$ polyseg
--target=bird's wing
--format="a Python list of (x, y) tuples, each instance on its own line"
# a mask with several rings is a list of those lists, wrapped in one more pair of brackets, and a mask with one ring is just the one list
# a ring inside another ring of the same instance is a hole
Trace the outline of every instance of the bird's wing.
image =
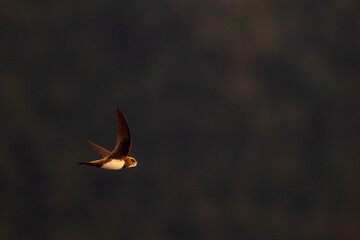
[(128, 155), (130, 151), (131, 147), (131, 140), (129, 126), (127, 121), (125, 117), (121, 111), (116, 107), (117, 116), (118, 122), (118, 130), (116, 146), (110, 155), (109, 158), (115, 158), (119, 159), (120, 158)]
[(88, 144), (92, 147), (100, 154), (104, 157), (108, 156), (112, 153), (106, 149), (105, 149), (98, 145), (84, 138), (81, 138), (84, 142)]

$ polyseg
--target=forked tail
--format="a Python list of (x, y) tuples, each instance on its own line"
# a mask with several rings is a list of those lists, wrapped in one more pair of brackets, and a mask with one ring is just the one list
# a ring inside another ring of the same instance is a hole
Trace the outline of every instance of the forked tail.
[(92, 162), (79, 162), (78, 164), (88, 165), (96, 167), (101, 167), (101, 164), (94, 162), (96, 163)]

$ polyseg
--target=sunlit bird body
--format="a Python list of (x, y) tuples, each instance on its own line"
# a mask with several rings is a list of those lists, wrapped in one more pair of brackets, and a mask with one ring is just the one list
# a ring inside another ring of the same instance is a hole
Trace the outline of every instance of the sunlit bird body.
[(86, 139), (82, 138), (81, 139), (95, 149), (95, 150), (104, 157), (101, 159), (88, 162), (81, 162), (78, 164), (84, 164), (100, 168), (114, 170), (119, 170), (125, 168), (134, 167), (137, 165), (137, 161), (133, 157), (127, 156), (130, 152), (132, 142), (131, 141), (130, 131), (128, 123), (125, 117), (121, 111), (116, 107), (117, 116), (118, 122), (118, 127), (117, 140), (116, 145), (113, 151), (111, 152), (104, 148)]

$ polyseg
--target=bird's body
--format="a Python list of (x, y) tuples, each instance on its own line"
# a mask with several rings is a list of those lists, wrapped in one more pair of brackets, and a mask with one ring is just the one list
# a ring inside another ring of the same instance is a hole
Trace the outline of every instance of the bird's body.
[(92, 162), (81, 163), (79, 164), (84, 164), (97, 167), (100, 168), (108, 169), (113, 170), (119, 170), (123, 168), (125, 164), (125, 160), (121, 159), (99, 159), (101, 160), (90, 161)]
[(95, 149), (95, 150), (104, 157), (101, 159), (88, 162), (82, 162), (78, 164), (84, 164), (100, 168), (114, 170), (119, 170), (125, 168), (134, 167), (137, 165), (137, 161), (132, 157), (128, 156), (131, 148), (131, 140), (129, 127), (127, 121), (125, 117), (117, 107), (116, 109), (118, 121), (118, 127), (117, 142), (115, 147), (113, 151), (111, 152), (104, 148), (83, 138), (81, 139)]
[(111, 160), (103, 164), (101, 168), (107, 169), (116, 170), (122, 169), (125, 164), (125, 161), (120, 159), (109, 159)]

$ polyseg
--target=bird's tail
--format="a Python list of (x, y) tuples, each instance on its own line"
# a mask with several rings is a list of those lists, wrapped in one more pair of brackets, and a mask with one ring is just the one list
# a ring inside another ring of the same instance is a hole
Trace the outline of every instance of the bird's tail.
[(78, 164), (88, 165), (96, 167), (102, 167), (100, 166), (99, 165), (98, 163), (90, 162), (79, 162)]

